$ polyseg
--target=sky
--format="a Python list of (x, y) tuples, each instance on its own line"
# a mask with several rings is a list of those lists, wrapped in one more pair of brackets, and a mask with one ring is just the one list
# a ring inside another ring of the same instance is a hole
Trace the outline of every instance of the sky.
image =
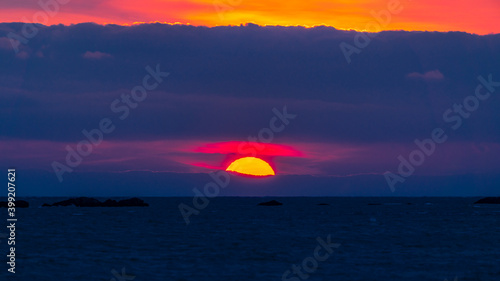
[[(223, 170), (234, 160), (244, 155), (257, 156), (269, 162), (278, 174), (272, 179), (234, 179), (236, 187), (224, 191), (222, 195), (369, 196), (496, 195), (500, 179), (500, 126), (499, 98), (500, 40), (498, 19), (494, 15), (495, 1), (476, 1), (473, 8), (464, 1), (441, 1), (437, 4), (426, 1), (401, 2), (402, 11), (393, 14), (395, 2), (381, 1), (282, 2), (234, 1), (223, 13), (210, 1), (149, 1), (139, 6), (121, 1), (75, 1), (61, 1), (45, 26), (20, 23), (41, 9), (36, 1), (1, 2), (0, 45), (0, 166), (24, 170), (25, 195), (110, 195), (193, 196), (192, 188), (210, 181), (209, 173)], [(360, 33), (374, 17), (371, 11), (390, 15), (391, 20), (380, 33)]]
[[(500, 2), (496, 0), (477, 0), (472, 2), (464, 0), (348, 0), (327, 1), (321, 0), (304, 1), (260, 0), (255, 1), (239, 0), (148, 0), (142, 1), (118, 0), (18, 0), (16, 1), (0, 1), (0, 8), (3, 22), (36, 22), (48, 25), (92, 22), (100, 24), (109, 24), (130, 25), (135, 23), (154, 22), (188, 24), (202, 26), (238, 25), (248, 23), (254, 23), (259, 25), (312, 26), (327, 25), (339, 29), (372, 30), (443, 31), (462, 31), (478, 34), (487, 34), (498, 33), (500, 22), (498, 15), (500, 8)], [(378, 28), (373, 28), (372, 21), (381, 23)], [(47, 17), (36, 13), (40, 11), (47, 11)]]

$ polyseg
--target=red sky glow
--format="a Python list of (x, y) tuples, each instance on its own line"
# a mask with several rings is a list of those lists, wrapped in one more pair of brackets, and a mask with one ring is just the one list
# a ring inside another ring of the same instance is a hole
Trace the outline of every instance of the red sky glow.
[(261, 25), (295, 25), (310, 26), (326, 25), (341, 29), (369, 30), (369, 23), (376, 21), (376, 15), (384, 14), (391, 7), (396, 7), (387, 21), (382, 24), (380, 30), (437, 31), (461, 31), (479, 34), (500, 33), (500, 20), (498, 16), (500, 9), (500, 2), (495, 0), (460, 1), (452, 0), (433, 1), (429, 0), (412, 1), (406, 0), (382, 0), (326, 1), (317, 0), (311, 1), (285, 1), (281, 0), (237, 1), (188, 0), (184, 1), (170, 0), (121, 1), (109, 0), (80, 0), (62, 1), (57, 10), (46, 17), (37, 12), (44, 11), (37, 1), (20, 0), (22, 1), (2, 1), (0, 5), (2, 22), (36, 22), (46, 24), (73, 24), (87, 22), (94, 22), (100, 24), (108, 24), (131, 25), (135, 23), (152, 22), (177, 23), (209, 26), (238, 25), (250, 22)]

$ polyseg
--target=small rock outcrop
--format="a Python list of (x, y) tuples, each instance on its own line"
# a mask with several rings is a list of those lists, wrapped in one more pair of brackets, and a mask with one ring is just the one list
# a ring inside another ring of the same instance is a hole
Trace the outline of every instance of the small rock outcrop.
[(118, 202), (116, 200), (108, 199), (104, 202), (103, 201), (103, 206), (112, 207), (118, 207)]
[(275, 200), (271, 200), (271, 201), (259, 203), (258, 205), (261, 206), (280, 206), (284, 204)]
[[(146, 206), (150, 206), (142, 200), (138, 198), (131, 198), (129, 199), (121, 200), (117, 202), (118, 207), (130, 207), (139, 206), (143, 207)], [(114, 201), (113, 199), (112, 201)]]
[(69, 206), (73, 205), (77, 207), (98, 207), (102, 206), (102, 204), (99, 200), (92, 198), (84, 197), (81, 197), (77, 198), (73, 198), (55, 203), (51, 205), (54, 206)]
[(474, 204), (500, 204), (500, 197), (485, 197), (475, 202)]
[[(22, 200), (15, 200), (17, 201), (13, 201), (15, 205), (14, 207), (17, 208), (28, 208), (29, 206), (29, 202)], [(9, 208), (8, 203), (8, 201), (0, 201), (0, 207)]]
[(134, 198), (126, 199), (118, 201), (110, 199), (106, 200), (107, 201), (102, 202), (94, 198), (82, 197), (77, 198), (73, 198), (51, 204), (46, 203), (41, 206), (44, 207), (70, 206), (73, 205), (77, 207), (145, 207), (150, 205), (138, 198)]

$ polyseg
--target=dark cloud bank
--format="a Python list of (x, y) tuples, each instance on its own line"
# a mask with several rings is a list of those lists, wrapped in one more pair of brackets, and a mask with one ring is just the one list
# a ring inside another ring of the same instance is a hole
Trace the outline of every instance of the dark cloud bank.
[[(494, 81), (500, 81), (500, 35), (477, 36), (465, 33), (409, 32), (381, 32), (348, 63), (339, 46), (343, 42), (354, 45), (355, 32), (322, 27), (308, 29), (300, 27), (260, 27), (255, 25), (216, 28), (151, 24), (128, 27), (111, 25), (81, 24), (70, 26), (38, 26), (38, 34), (14, 51), (8, 38), (10, 32), (22, 34), (22, 23), (0, 23), (0, 138), (73, 142), (82, 140), (81, 129), (94, 129), (103, 117), (118, 118), (110, 110), (111, 102), (142, 82), (146, 66), (154, 67), (159, 64), (162, 71), (170, 72), (170, 76), (107, 138), (121, 140), (177, 139), (188, 138), (193, 139), (244, 140), (268, 123), (273, 107), (281, 108), (285, 105), (299, 116), (282, 136), (293, 140), (357, 144), (392, 143), (412, 144), (415, 138), (427, 138), (435, 127), (451, 127), (443, 119), (442, 114), (455, 103), (462, 103), (465, 97), (473, 94), (479, 82), (477, 77), (492, 75)], [(460, 128), (449, 135), (451, 142), (498, 144), (500, 135), (499, 88)], [(424, 187), (401, 195), (450, 194), (476, 194), (478, 190), (494, 191), (499, 182), (497, 175), (477, 176), (483, 187), (474, 184), (474, 174), (482, 170), (470, 172), (466, 181), (453, 176), (446, 182), (444, 174), (434, 181), (421, 177), (408, 185), (429, 181), (438, 192)], [(338, 193), (343, 188), (318, 188), (318, 194), (383, 195), (389, 190), (383, 181), (375, 188), (357, 192), (351, 189)], [(191, 195), (189, 189), (164, 188), (169, 190), (154, 195)], [(458, 193), (444, 187), (461, 181)], [(324, 186), (333, 185), (338, 181), (325, 178)], [(307, 195), (307, 191), (292, 191), (289, 195)], [(34, 172), (33, 176), (49, 180), (43, 173)], [(61, 188), (53, 187), (51, 194), (62, 194)], [(29, 193), (42, 194), (34, 189)], [(49, 165), (40, 170), (51, 170)], [(374, 184), (384, 180), (378, 177)]]

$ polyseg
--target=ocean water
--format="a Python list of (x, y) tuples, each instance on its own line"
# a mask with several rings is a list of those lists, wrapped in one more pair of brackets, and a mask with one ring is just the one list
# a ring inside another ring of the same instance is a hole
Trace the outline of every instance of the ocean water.
[[(151, 205), (143, 208), (84, 208), (70, 207), (38, 208), (44, 203), (52, 203), (65, 198), (26, 198), (32, 205), (27, 209), (18, 209), (16, 245), (16, 275), (8, 273), (6, 238), (0, 238), (3, 259), (0, 280), (117, 280), (175, 280), (179, 281), (226, 280), (346, 280), (404, 280), (408, 281), (435, 280), (500, 280), (500, 206), (494, 205), (475, 206), (471, 204), (479, 198), (213, 198), (208, 207), (191, 217), (191, 223), (186, 225), (178, 209), (178, 203), (192, 204), (192, 198), (142, 198)], [(326, 251), (321, 247), (322, 261), (315, 259), (313, 254), (319, 245), (318, 238), (326, 241), (329, 234), (332, 243), (341, 244), (324, 259)], [(283, 206), (269, 207), (255, 205), (272, 199), (284, 202)], [(282, 276), (296, 264), (302, 275), (290, 272)], [(301, 265), (305, 259), (307, 271)], [(318, 206), (318, 202), (331, 205)]]

